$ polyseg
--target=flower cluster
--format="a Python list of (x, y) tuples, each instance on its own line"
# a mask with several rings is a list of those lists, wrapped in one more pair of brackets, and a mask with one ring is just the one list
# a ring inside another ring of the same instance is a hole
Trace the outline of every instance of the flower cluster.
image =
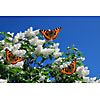
[[(44, 39), (43, 40), (40, 36), (39, 38), (39, 29), (38, 29), (34, 31), (32, 27), (29, 28), (29, 29), (24, 32), (21, 32), (17, 33), (14, 37), (14, 33), (7, 32), (7, 34), (5, 34), (5, 39), (0, 41), (0, 67), (1, 65), (3, 69), (1, 69), (5, 72), (4, 74), (1, 70), (0, 73), (0, 83), (14, 82), (31, 82), (35, 83), (37, 82), (41, 83), (46, 82), (52, 83), (53, 82), (67, 82), (80, 83), (84, 82), (89, 83), (100, 83), (100, 79), (98, 80), (97, 81), (97, 77), (92, 78), (88, 77), (86, 77), (90, 72), (88, 69), (88, 67), (84, 67), (84, 66), (82, 63), (85, 59), (81, 54), (77, 48), (73, 47), (73, 49), (72, 49), (69, 47), (67, 47), (67, 50), (69, 50), (67, 53), (63, 52), (64, 53), (60, 52), (59, 43), (54, 43), (51, 41), (49, 42)], [(69, 76), (65, 74), (58, 72), (64, 68), (68, 67), (71, 63), (73, 59), (77, 59), (76, 64), (77, 69), (75, 73)], [(15, 64), (8, 64), (6, 58), (6, 49), (8, 49), (14, 56), (15, 57), (19, 57), (25, 59), (22, 61), (20, 61)], [(53, 57), (53, 61), (49, 64), (43, 64), (44, 61), (49, 58), (51, 61)], [(42, 57), (42, 60), (38, 61), (37, 59), (38, 57)], [(5, 75), (5, 80), (4, 78)], [(7, 66), (7, 70), (6, 68)]]

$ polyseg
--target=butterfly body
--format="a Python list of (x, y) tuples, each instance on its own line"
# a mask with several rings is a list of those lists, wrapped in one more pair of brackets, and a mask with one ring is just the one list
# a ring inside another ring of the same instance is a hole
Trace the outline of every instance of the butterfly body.
[(42, 33), (43, 36), (44, 34), (45, 39), (49, 41), (51, 41), (55, 39), (56, 39), (58, 34), (61, 29), (61, 27), (57, 28), (53, 30), (41, 30), (38, 32)]
[(23, 58), (18, 57), (14, 55), (7, 49), (5, 50), (6, 52), (6, 60), (12, 64), (16, 64), (17, 63), (24, 60)]
[(59, 71), (65, 74), (70, 75), (74, 73), (75, 71), (76, 73), (76, 59), (73, 61), (72, 62), (69, 66), (68, 64), (68, 67), (62, 69), (64, 70)]

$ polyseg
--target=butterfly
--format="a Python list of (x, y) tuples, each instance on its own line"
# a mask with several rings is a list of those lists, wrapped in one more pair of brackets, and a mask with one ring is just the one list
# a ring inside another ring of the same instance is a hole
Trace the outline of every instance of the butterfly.
[(74, 73), (75, 71), (76, 73), (76, 60), (77, 59), (73, 60), (71, 64), (66, 68), (63, 68), (63, 70), (59, 71), (65, 74), (70, 75)]
[(61, 27), (59, 27), (53, 30), (39, 30), (40, 34), (41, 32), (43, 36), (44, 34), (45, 39), (49, 41), (51, 41), (57, 38), (57, 36), (61, 29)]
[(5, 50), (6, 52), (6, 60), (12, 64), (16, 64), (17, 63), (24, 60), (23, 58), (18, 57), (14, 55), (7, 49)]

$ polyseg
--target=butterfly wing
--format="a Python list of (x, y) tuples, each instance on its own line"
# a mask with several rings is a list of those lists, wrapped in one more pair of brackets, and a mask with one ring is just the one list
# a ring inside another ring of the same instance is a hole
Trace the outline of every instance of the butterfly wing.
[(71, 75), (73, 73), (69, 71), (68, 68), (64, 68), (64, 69), (59, 72), (62, 72), (64, 74)]
[(10, 56), (14, 55), (7, 49), (6, 50), (6, 58), (8, 62), (12, 61), (10, 60)]
[(74, 73), (76, 70), (76, 58), (70, 65), (71, 68), (72, 66), (72, 72)]
[(19, 62), (25, 60), (19, 57), (16, 57), (15, 61), (12, 61), (11, 64), (15, 64)]
[(53, 40), (57, 38), (57, 36), (61, 29), (61, 27), (54, 29), (53, 32), (54, 34), (52, 38)]
[(48, 40), (52, 39), (50, 38), (48, 33), (50, 32), (47, 30), (41, 30), (38, 32), (43, 33), (41, 34), (45, 36), (44, 37)]
[(76, 71), (76, 59), (69, 65), (71, 66), (67, 66), (69, 67), (62, 69), (64, 70), (59, 71), (65, 74), (70, 75)]
[(7, 48), (6, 50), (6, 57), (7, 61), (11, 63), (12, 64), (17, 64), (15, 63), (22, 61), (23, 60), (25, 60), (19, 57), (17, 57), (11, 53)]

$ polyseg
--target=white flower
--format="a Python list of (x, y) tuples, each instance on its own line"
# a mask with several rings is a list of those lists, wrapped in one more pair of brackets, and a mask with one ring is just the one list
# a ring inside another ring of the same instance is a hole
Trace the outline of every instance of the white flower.
[(0, 60), (2, 57), (3, 56), (0, 56)]
[(7, 34), (10, 34), (13, 38), (14, 33), (7, 32)]
[(76, 59), (83, 61), (86, 59), (83, 57), (81, 57)]
[(67, 62), (66, 63), (68, 67), (71, 63), (71, 61)]
[(74, 50), (79, 50), (76, 48), (74, 48)]
[(25, 36), (32, 38), (32, 36), (35, 36), (39, 34), (39, 30), (35, 30), (34, 32), (32, 27), (31, 27), (26, 31), (25, 32)]
[(5, 43), (4, 39), (3, 41), (2, 39), (1, 44), (4, 45)]
[(59, 43), (54, 43), (55, 50), (56, 49), (57, 49), (59, 45)]
[(51, 68), (53, 68), (58, 67), (56, 65), (52, 65)]
[(59, 64), (57, 63), (62, 62), (62, 58), (60, 57), (53, 62)]
[(51, 81), (48, 77), (47, 82), (51, 82)]
[(63, 69), (65, 67), (62, 65), (60, 65), (60, 68)]
[(54, 52), (54, 49), (53, 49), (46, 48), (42, 50), (42, 53), (44, 56), (48, 56)]
[(66, 63), (62, 63), (64, 64), (60, 65), (61, 70), (62, 69), (68, 67), (68, 64)]
[(100, 79), (95, 81), (97, 82), (95, 83), (100, 83)]
[(43, 45), (45, 41), (46, 40), (38, 40), (36, 43), (36, 45)]
[(92, 78), (90, 78), (89, 83), (95, 83), (96, 81), (96, 77)]
[(82, 67), (77, 67), (76, 73), (80, 76), (82, 77), (88, 75), (89, 73), (88, 67), (80, 66)]
[(19, 42), (17, 45), (16, 43), (13, 47), (12, 45), (12, 50), (14, 51), (20, 49), (21, 45)]
[(39, 81), (43, 81), (44, 80), (46, 76), (44, 75), (40, 77)]
[(30, 40), (29, 41), (31, 45), (36, 45), (37, 41), (38, 41), (38, 37), (36, 36), (37, 37), (33, 38)]
[(45, 40), (39, 40), (37, 36), (36, 37), (31, 39), (30, 41), (29, 39), (30, 44), (35, 46), (42, 45), (44, 44)]
[(84, 77), (83, 75), (83, 80), (88, 83), (89, 83), (90, 80), (89, 77)]
[(54, 52), (54, 54), (53, 54), (55, 58), (57, 58), (63, 55), (61, 54), (63, 53), (58, 52)]
[(34, 31), (35, 35), (38, 35), (39, 33), (39, 29)]
[(18, 32), (14, 38), (13, 42), (16, 43), (20, 40), (17, 39), (23, 39), (24, 41), (25, 33), (20, 32), (19, 34)]
[(0, 83), (7, 83), (7, 80), (3, 79), (0, 79)]
[(27, 50), (15, 50), (13, 53), (13, 54), (18, 56), (19, 57), (23, 57), (25, 55), (26, 51)]
[(57, 48), (53, 50), (55, 50), (55, 52), (59, 52), (61, 50)]
[(12, 68), (15, 67), (19, 68), (23, 68), (24, 62), (25, 61), (22, 61), (15, 64), (11, 64), (7, 66), (10, 67)]
[(37, 54), (41, 54), (43, 49), (42, 45), (38, 45), (35, 49), (34, 53)]
[(3, 62), (4, 62), (4, 59), (1, 59), (0, 61)]
[(14, 33), (7, 32), (7, 34), (11, 35), (12, 37), (12, 38), (10, 37), (5, 37), (9, 40), (12, 41), (13, 37)]
[(75, 83), (82, 83), (82, 81), (79, 81), (75, 80)]

